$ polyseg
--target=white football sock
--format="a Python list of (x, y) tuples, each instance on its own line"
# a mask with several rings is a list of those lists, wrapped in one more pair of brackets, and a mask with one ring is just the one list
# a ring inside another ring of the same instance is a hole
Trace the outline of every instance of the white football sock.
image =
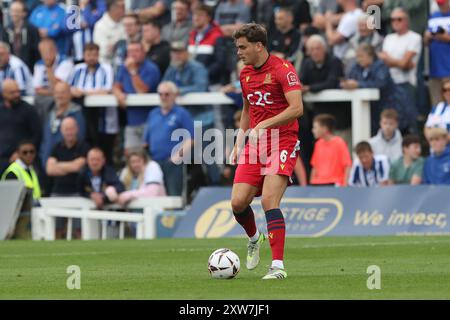
[(273, 268), (276, 267), (274, 268), (284, 269), (284, 267), (283, 260), (273, 260), (272, 263), (271, 267)]

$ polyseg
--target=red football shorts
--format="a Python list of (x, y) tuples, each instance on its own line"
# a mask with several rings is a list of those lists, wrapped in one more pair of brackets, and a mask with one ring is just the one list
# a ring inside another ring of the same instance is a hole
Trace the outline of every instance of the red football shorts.
[(278, 146), (259, 144), (256, 146), (247, 143), (240, 155), (234, 179), (234, 183), (246, 183), (256, 187), (259, 189), (256, 196), (260, 196), (262, 193), (263, 182), (266, 175), (283, 175), (289, 177), (289, 184), (292, 183), (291, 177), (293, 173), (297, 158), (300, 144), (296, 137), (290, 137), (286, 138), (281, 138)]

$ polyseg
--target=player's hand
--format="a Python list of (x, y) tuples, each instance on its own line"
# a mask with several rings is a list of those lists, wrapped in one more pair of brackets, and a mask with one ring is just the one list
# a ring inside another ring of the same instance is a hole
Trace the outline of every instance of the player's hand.
[(260, 137), (262, 136), (265, 130), (257, 126), (251, 130), (249, 134), (249, 141), (251, 144), (256, 146)]
[(237, 163), (238, 158), (238, 154), (239, 154), (237, 146), (233, 146), (235, 147), (233, 148), (229, 157), (229, 163), (232, 165), (236, 165)]

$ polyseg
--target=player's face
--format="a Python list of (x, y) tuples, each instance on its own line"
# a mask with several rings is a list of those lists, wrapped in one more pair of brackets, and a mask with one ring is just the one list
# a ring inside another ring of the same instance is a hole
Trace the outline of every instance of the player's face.
[(264, 47), (263, 46), (260, 42), (254, 43), (248, 41), (245, 37), (241, 37), (236, 40), (237, 54), (238, 56), (242, 61), (245, 65), (254, 65), (258, 60), (258, 56), (262, 51)]
[(366, 152), (361, 152), (359, 155), (358, 153), (358, 157), (363, 167), (367, 170), (371, 168), (372, 167), (373, 159), (373, 153), (368, 151), (364, 151)]

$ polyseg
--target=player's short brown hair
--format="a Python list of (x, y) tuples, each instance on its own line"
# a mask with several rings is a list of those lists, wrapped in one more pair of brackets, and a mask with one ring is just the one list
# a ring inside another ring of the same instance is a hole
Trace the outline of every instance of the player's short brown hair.
[(95, 43), (87, 43), (84, 48), (83, 52), (90, 51), (99, 51), (99, 46)]
[(355, 147), (355, 151), (357, 155), (360, 155), (361, 153), (368, 152), (373, 153), (373, 150), (370, 144), (366, 141), (361, 141), (363, 142), (359, 142)]
[(386, 109), (381, 112), (380, 119), (387, 119), (394, 120), (398, 122), (398, 114), (396, 110), (394, 109)]
[(404, 137), (403, 136), (402, 144), (402, 148), (407, 148), (412, 144), (420, 144), (420, 140), (419, 136), (415, 135), (408, 135)]
[(234, 40), (236, 40), (242, 37), (245, 37), (249, 42), (253, 43), (260, 42), (265, 46), (267, 46), (267, 31), (263, 25), (254, 23), (247, 23), (249, 24), (244, 24), (244, 25), (234, 32), (233, 36)]
[(320, 114), (316, 116), (315, 116), (313, 120), (313, 122), (317, 122), (320, 126), (323, 126), (327, 128), (330, 133), (334, 132), (336, 123), (336, 120), (334, 116), (330, 114)]

